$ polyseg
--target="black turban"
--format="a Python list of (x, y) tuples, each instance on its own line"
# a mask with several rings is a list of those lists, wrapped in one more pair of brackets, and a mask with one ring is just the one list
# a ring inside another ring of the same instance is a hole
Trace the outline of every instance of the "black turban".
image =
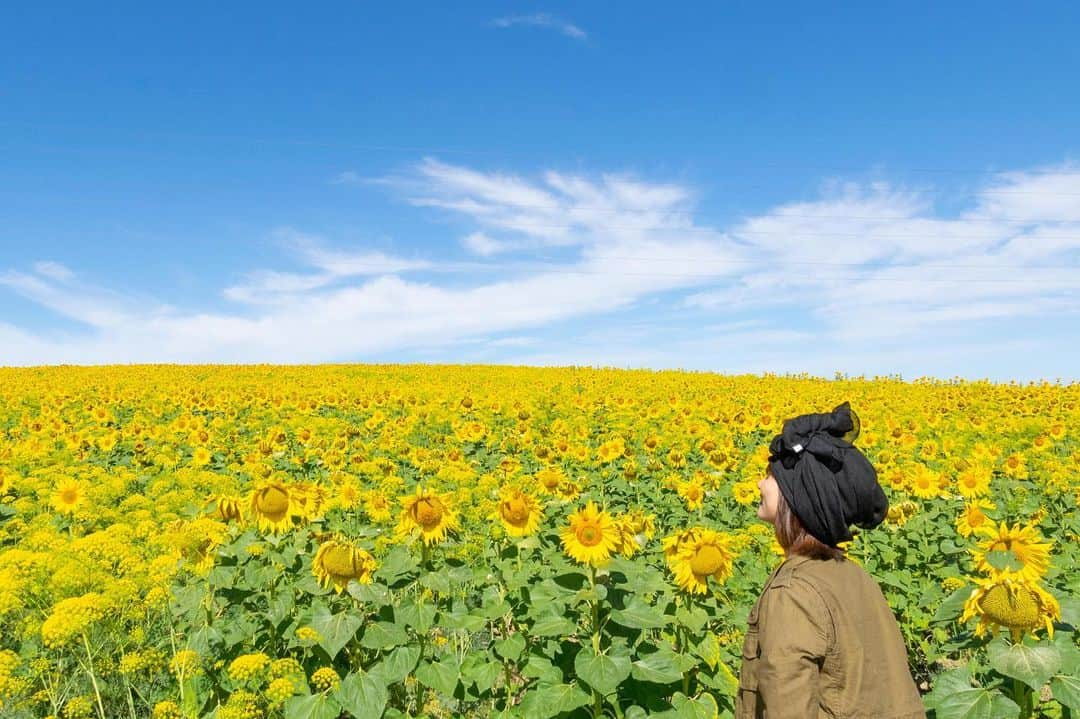
[(883, 521), (888, 509), (888, 501), (878, 481), (875, 469), (861, 451), (852, 444), (859, 432), (859, 420), (845, 401), (830, 413), (807, 414), (785, 421), (781, 434), (774, 437), (770, 445), (769, 468), (790, 508), (812, 536), (830, 546), (853, 539), (848, 527), (853, 524), (866, 530), (875, 527)]

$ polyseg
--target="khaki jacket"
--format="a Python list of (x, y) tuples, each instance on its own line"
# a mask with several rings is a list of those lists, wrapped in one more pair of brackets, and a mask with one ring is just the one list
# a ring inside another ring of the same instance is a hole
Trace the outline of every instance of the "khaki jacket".
[(850, 560), (821, 560), (795, 555), (785, 560), (768, 579), (762, 593), (749, 614), (736, 705), (736, 719), (925, 719), (925, 711), (908, 667), (907, 653), (898, 625), (878, 585), (862, 567)]

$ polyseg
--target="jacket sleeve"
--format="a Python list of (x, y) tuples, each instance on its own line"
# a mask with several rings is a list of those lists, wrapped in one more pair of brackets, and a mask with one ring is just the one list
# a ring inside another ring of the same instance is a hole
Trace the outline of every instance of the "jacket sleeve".
[(793, 582), (787, 585), (771, 587), (762, 598), (759, 629), (760, 655), (758, 673), (758, 691), (769, 719), (804, 719), (818, 716), (820, 700), (820, 671), (831, 640), (831, 616), (816, 590), (800, 582)]

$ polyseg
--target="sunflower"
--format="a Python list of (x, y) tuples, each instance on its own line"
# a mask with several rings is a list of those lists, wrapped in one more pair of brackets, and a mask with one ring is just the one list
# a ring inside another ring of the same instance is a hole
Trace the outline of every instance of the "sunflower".
[(940, 480), (941, 474), (920, 463), (911, 478), (912, 493), (917, 497), (924, 499), (931, 499), (939, 496), (940, 492)]
[(444, 540), (448, 532), (459, 528), (456, 513), (449, 507), (447, 496), (442, 496), (417, 486), (415, 494), (401, 497), (403, 507), (399, 520), (398, 533), (404, 535), (418, 530), (423, 541), (427, 546)]
[(539, 488), (548, 493), (555, 493), (560, 485), (568, 479), (562, 470), (556, 467), (546, 467), (535, 474), (534, 478), (538, 482)]
[(261, 483), (250, 493), (249, 503), (251, 512), (256, 521), (260, 531), (267, 531), (275, 533), (285, 531), (291, 527), (291, 511), (293, 507), (293, 498), (290, 486), (280, 481), (270, 480)]
[(956, 521), (957, 532), (964, 537), (968, 537), (985, 527), (993, 521), (986, 516), (985, 510), (996, 510), (996, 505), (985, 500), (977, 499), (966, 504), (964, 510)]
[(1026, 458), (1023, 454), (1015, 453), (1005, 459), (1002, 466), (1005, 474), (1011, 478), (1021, 480), (1025, 480), (1029, 478), (1026, 462)]
[(214, 498), (215, 504), (215, 508), (219, 518), (225, 521), (239, 521), (242, 517), (242, 499), (232, 495), (218, 495)]
[[(1035, 582), (1046, 574), (1049, 564), (1050, 543), (1045, 542), (1032, 525), (1025, 526), (1019, 525), (1010, 526), (1003, 522), (999, 523), (987, 522), (985, 527), (977, 533), (985, 538), (972, 553), (978, 570), (998, 578), (1019, 578)], [(993, 560), (995, 556), (1011, 561), (1011, 566), (1000, 568), (994, 565)]]
[(626, 449), (624, 440), (619, 436), (600, 445), (597, 450), (597, 457), (602, 463), (607, 464), (622, 456)]
[(391, 510), (391, 503), (384, 493), (380, 491), (370, 491), (365, 495), (364, 504), (364, 509), (371, 521), (378, 523), (386, 522), (391, 519), (392, 515)]
[(52, 506), (59, 513), (72, 514), (83, 504), (86, 499), (85, 489), (82, 483), (76, 480), (68, 478), (63, 480), (56, 486), (52, 498)]
[(610, 514), (597, 508), (594, 502), (590, 501), (585, 508), (569, 515), (569, 526), (563, 529), (560, 535), (564, 550), (570, 557), (581, 563), (599, 566), (607, 562), (611, 555), (617, 548), (619, 540), (619, 531)]
[(662, 545), (666, 560), (671, 567), (678, 553), (684, 544), (695, 540), (700, 530), (695, 527), (680, 531), (673, 535), (666, 537), (662, 540)]
[(703, 506), (705, 494), (704, 488), (699, 481), (694, 479), (678, 484), (677, 491), (678, 495), (683, 498), (687, 506), (687, 509), (692, 511)]
[(965, 469), (958, 474), (956, 483), (958, 492), (966, 498), (970, 499), (986, 495), (989, 491), (989, 487), (991, 476), (991, 471), (985, 468), (977, 466), (973, 466)]
[(734, 556), (731, 537), (709, 529), (699, 529), (688, 540), (681, 542), (671, 564), (675, 579), (679, 587), (691, 593), (704, 594), (708, 592), (707, 579), (711, 577), (721, 583), (731, 576)]
[(352, 579), (364, 585), (372, 582), (372, 574), (377, 567), (375, 560), (367, 551), (341, 539), (335, 538), (321, 544), (312, 562), (312, 571), (322, 586), (326, 587), (332, 582), (337, 593), (341, 593)]
[(760, 493), (757, 487), (757, 483), (751, 480), (734, 483), (732, 486), (732, 496), (738, 504), (745, 506), (751, 505), (757, 501)]
[(1015, 642), (1027, 631), (1033, 632), (1045, 627), (1050, 638), (1053, 638), (1053, 621), (1061, 618), (1059, 602), (1036, 582), (1018, 578), (990, 577), (976, 581), (977, 587), (966, 602), (960, 621), (965, 622), (974, 617), (979, 619), (975, 632), (975, 636), (982, 636), (989, 630), (992, 635), (996, 634), (998, 628), (1003, 626), (1009, 629)]
[(568, 479), (559, 484), (555, 491), (556, 496), (563, 501), (568, 502), (576, 500), (581, 492), (581, 487), (576, 483)]
[(502, 492), (497, 510), (491, 517), (501, 521), (506, 533), (512, 536), (521, 537), (533, 534), (538, 528), (543, 512), (537, 499), (517, 489), (507, 489)]

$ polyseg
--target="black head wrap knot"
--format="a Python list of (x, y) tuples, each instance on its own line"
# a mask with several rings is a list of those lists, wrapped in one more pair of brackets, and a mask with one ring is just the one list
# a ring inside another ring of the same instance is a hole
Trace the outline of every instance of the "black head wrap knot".
[(883, 521), (888, 509), (887, 499), (878, 481), (875, 469), (862, 452), (852, 444), (859, 432), (859, 421), (847, 401), (829, 413), (806, 414), (785, 422), (781, 434), (774, 437), (770, 445), (769, 468), (790, 508), (812, 536), (830, 546), (853, 539), (848, 527), (854, 525), (866, 530), (875, 527)]

